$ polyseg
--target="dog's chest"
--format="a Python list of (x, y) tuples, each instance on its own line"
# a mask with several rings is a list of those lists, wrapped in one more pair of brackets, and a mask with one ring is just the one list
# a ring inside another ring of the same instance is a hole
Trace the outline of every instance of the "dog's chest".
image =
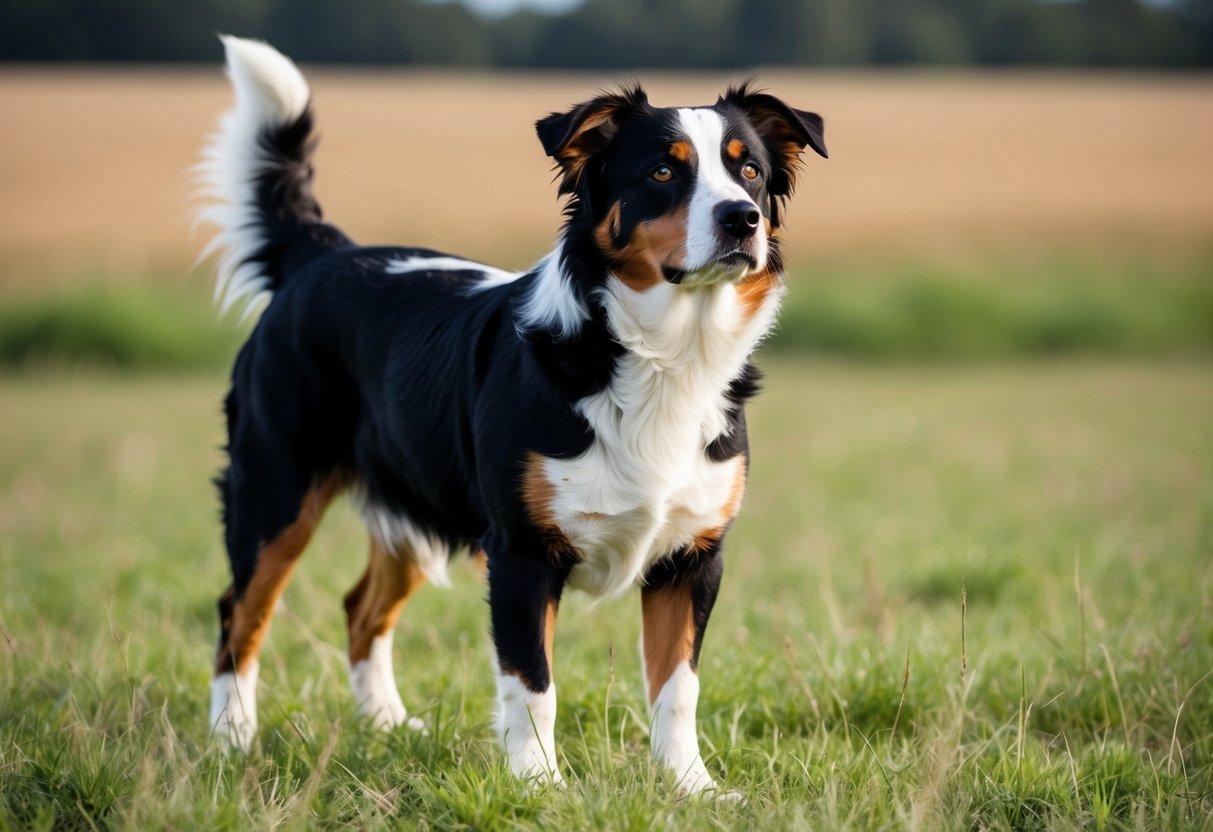
[(573, 460), (548, 460), (544, 470), (555, 489), (551, 515), (560, 531), (580, 557), (570, 576), (569, 584), (594, 596), (614, 596), (635, 584), (655, 561), (694, 544), (702, 536), (716, 534), (731, 518), (731, 509), (739, 499), (744, 480), (744, 460), (741, 456), (719, 463), (709, 460), (700, 443), (666, 451), (657, 458), (646, 456), (637, 448), (621, 447), (612, 441), (596, 441), (586, 453)]
[(552, 488), (551, 519), (580, 557), (569, 578), (570, 585), (596, 596), (614, 596), (636, 583), (656, 560), (690, 546), (705, 536), (717, 535), (732, 517), (744, 486), (745, 462), (741, 456), (717, 463), (707, 457), (706, 443), (726, 429), (727, 401), (719, 389), (701, 389), (695, 378), (668, 374), (637, 360), (619, 375), (621, 382), (581, 403), (580, 410), (596, 434), (591, 446), (580, 456), (569, 460), (545, 459), (543, 475)]
[(750, 314), (744, 311), (731, 284), (693, 292), (681, 292), (668, 285), (637, 296), (617, 286), (603, 297), (612, 331), (625, 350), (606, 389), (579, 401), (575, 407), (594, 433), (591, 445), (582, 455), (569, 459), (543, 459), (541, 475), (548, 503), (540, 513), (573, 547), (579, 560), (569, 576), (569, 584), (598, 597), (617, 596), (639, 581), (655, 561), (691, 546), (701, 547), (719, 538), (737, 510), (745, 483), (745, 458), (741, 455), (714, 463), (705, 452), (710, 442), (730, 430), (728, 388), (773, 318), (780, 292), (772, 290)]

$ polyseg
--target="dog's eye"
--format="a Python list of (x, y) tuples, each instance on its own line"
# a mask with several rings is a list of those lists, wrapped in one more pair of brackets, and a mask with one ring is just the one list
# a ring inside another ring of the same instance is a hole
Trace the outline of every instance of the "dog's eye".
[(743, 177), (748, 180), (754, 180), (758, 179), (761, 173), (756, 164), (749, 162), (744, 165), (741, 171)]
[(663, 164), (656, 167), (650, 174), (650, 178), (655, 181), (661, 183), (669, 182), (673, 177), (673, 171), (670, 166)]

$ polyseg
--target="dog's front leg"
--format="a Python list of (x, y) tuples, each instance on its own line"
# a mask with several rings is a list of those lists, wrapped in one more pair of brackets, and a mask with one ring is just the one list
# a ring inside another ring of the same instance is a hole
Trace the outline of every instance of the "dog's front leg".
[(546, 558), (514, 554), (508, 551), (499, 555), (490, 552), (488, 577), (493, 635), (498, 661), (498, 696), (497, 729), (512, 771), (519, 778), (536, 783), (563, 783), (555, 753), (554, 730), (556, 714), (556, 691), (551, 672), (552, 651), (557, 609), (567, 571), (554, 567)]
[(697, 665), (704, 632), (719, 589), (723, 566), (718, 539), (705, 551), (686, 551), (657, 563), (646, 576), (642, 592), (643, 633), (642, 644), (648, 699), (651, 710), (650, 744), (652, 756), (674, 772), (678, 792), (685, 795), (713, 792), (722, 797), (700, 754), (696, 726), (696, 716), (699, 685)]

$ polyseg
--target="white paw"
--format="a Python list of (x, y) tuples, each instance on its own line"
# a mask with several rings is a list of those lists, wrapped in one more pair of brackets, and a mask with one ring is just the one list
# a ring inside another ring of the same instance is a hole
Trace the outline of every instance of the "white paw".
[(550, 684), (547, 690), (541, 693), (532, 692), (516, 677), (503, 673), (498, 679), (498, 699), (497, 730), (513, 774), (536, 788), (549, 784), (563, 785), (564, 780), (557, 766), (554, 739), (554, 727), (556, 712), (556, 690), (554, 684)]
[(714, 794), (719, 791), (717, 784), (707, 771), (701, 759), (697, 756), (690, 768), (674, 769), (674, 773), (677, 778), (676, 789), (680, 797), (685, 797)]
[(518, 778), (526, 782), (532, 790), (539, 790), (550, 785), (562, 787), (566, 784), (556, 763), (553, 752), (547, 749), (536, 739), (533, 734), (529, 737), (525, 736), (520, 741), (508, 735), (504, 738), (511, 772)]
[(680, 799), (693, 799), (710, 800), (722, 803), (727, 803), (731, 802), (744, 803), (746, 798), (739, 792), (722, 790), (714, 780), (707, 772), (701, 761), (697, 761), (699, 765), (688, 772), (676, 783), (676, 790)]
[(734, 803), (743, 804), (747, 801), (742, 793), (735, 791), (722, 791), (716, 790), (710, 793), (706, 792), (702, 794), (703, 797), (708, 798), (720, 803)]
[(350, 684), (356, 700), (359, 713), (370, 721), (374, 727), (389, 730), (405, 724), (410, 729), (429, 734), (423, 720), (409, 717), (394, 680), (391, 663), (391, 634), (373, 639), (368, 659), (356, 662), (349, 668)]
[(211, 682), (211, 698), (209, 714), (209, 727), (219, 743), (226, 748), (247, 752), (251, 749), (257, 730), (256, 689), (259, 667), (258, 662), (252, 662), (244, 673), (237, 674), (229, 672), (216, 675)]

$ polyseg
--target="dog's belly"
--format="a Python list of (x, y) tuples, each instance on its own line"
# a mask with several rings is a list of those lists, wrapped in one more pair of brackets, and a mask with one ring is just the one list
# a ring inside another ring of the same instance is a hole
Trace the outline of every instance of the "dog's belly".
[(677, 471), (661, 471), (651, 468), (605, 463), (605, 452), (596, 447), (575, 460), (547, 460), (548, 480), (559, 490), (553, 514), (557, 525), (580, 558), (569, 577), (569, 585), (597, 597), (615, 597), (637, 583), (654, 562), (708, 539), (718, 537), (735, 512), (744, 486), (745, 460), (740, 456), (717, 464), (698, 451)]

